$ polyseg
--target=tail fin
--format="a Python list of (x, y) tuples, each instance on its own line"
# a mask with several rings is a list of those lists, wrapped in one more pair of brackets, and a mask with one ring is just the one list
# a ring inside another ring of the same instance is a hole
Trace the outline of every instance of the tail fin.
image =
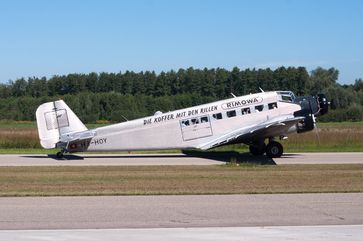
[(43, 148), (48, 149), (55, 148), (57, 143), (60, 141), (60, 137), (65, 134), (83, 131), (87, 130), (87, 128), (67, 105), (62, 99), (57, 101), (44, 103), (37, 108), (36, 115), (39, 136), (40, 142)]

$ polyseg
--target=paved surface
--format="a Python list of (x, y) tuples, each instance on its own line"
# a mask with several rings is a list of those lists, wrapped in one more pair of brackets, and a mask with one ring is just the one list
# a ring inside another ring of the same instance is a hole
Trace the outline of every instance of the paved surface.
[(0, 166), (121, 166), (125, 165), (128, 166), (132, 165), (136, 166), (143, 165), (212, 165), (225, 163), (217, 160), (199, 157), (194, 157), (181, 154), (129, 154), (93, 154), (71, 155), (65, 155), (65, 158), (61, 160), (57, 159), (53, 156), (49, 156), (44, 154), (23, 154), (21, 155), (0, 155)]
[(186, 240), (210, 241), (243, 240), (247, 241), (276, 240), (283, 241), (287, 240), (304, 241), (314, 241), (318, 240), (335, 241), (361, 241), (363, 236), (363, 225), (344, 225), (340, 226), (301, 226), (297, 227), (292, 226), (276, 227), (243, 227), (221, 228), (179, 228), (157, 229), (117, 229), (77, 230), (28, 230), (6, 231), (0, 231), (0, 241), (7, 241), (11, 240), (24, 241), (32, 240), (33, 241), (44, 240), (53, 241), (86, 240), (90, 241), (101, 240), (116, 241), (114, 240), (155, 241)]
[(170, 228), (183, 227), (231, 227), (254, 226), (347, 225), (363, 224), (363, 193), (340, 193), (336, 194), (302, 194), (224, 195), (158, 196), (121, 196), (87, 197), (48, 197), (0, 198), (0, 229), (81, 229), (104, 228), (159, 228), (166, 227)]
[[(363, 193), (348, 193), (346, 194), (286, 194), (264, 195), (210, 195), (188, 196), (125, 196), (103, 197), (50, 197), (0, 198), (0, 240), (17, 240), (21, 241), (38, 240), (150, 240), (247, 240), (255, 241), (264, 240), (350, 240), (362, 240), (363, 232)], [(71, 155), (62, 160), (56, 160), (53, 156), (41, 155), (0, 155), (0, 166), (47, 166), (134, 165), (214, 165), (232, 161), (285, 164), (336, 164), (363, 163), (363, 153), (310, 153), (288, 154), (274, 160), (264, 157), (257, 158), (246, 154), (227, 153), (207, 156), (176, 154), (131, 155), (110, 155), (90, 154), (79, 156)]]
[(54, 156), (50, 156), (42, 154), (0, 155), (0, 166), (97, 166), (101, 165), (104, 166), (140, 165), (213, 165), (220, 164), (231, 161), (285, 164), (347, 164), (358, 163), (363, 164), (363, 152), (357, 153), (308, 153), (286, 154), (281, 158), (272, 159), (265, 157), (254, 157), (247, 153), (240, 154), (232, 152), (226, 153), (213, 153), (209, 154), (201, 153), (185, 155), (186, 154), (133, 154), (93, 154), (71, 155), (66, 155), (63, 160), (57, 160)]
[(288, 153), (282, 156), (282, 158), (277, 158), (273, 160), (278, 164), (363, 164), (363, 152), (346, 152), (348, 153), (340, 152), (334, 153), (295, 153), (297, 154)]

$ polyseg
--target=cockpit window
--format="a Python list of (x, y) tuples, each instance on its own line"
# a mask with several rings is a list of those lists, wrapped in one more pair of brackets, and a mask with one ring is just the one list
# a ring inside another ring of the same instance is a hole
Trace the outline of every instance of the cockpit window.
[(274, 109), (278, 108), (277, 107), (277, 102), (272, 102), (274, 103), (269, 103), (268, 106), (269, 110)]
[(281, 95), (283, 96), (281, 96), (283, 101), (293, 102), (292, 101), (292, 100), (291, 96)]
[(289, 91), (280, 91), (282, 92), (277, 92), (280, 101), (289, 102), (294, 102), (295, 98), (296, 98), (293, 92)]

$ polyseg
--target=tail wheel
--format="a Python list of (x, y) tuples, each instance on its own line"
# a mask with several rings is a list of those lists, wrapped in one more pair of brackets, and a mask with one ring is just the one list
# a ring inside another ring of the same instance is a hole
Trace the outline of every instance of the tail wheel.
[(265, 153), (265, 149), (266, 147), (265, 143), (263, 143), (259, 145), (250, 145), (249, 148), (251, 154), (255, 156), (259, 156), (264, 154)]
[(282, 156), (283, 152), (283, 147), (279, 142), (273, 141), (266, 146), (266, 155), (271, 158), (277, 158)]

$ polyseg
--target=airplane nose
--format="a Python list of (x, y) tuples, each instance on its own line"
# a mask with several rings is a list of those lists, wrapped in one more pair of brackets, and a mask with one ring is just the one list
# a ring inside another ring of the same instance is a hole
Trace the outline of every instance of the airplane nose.
[(306, 114), (306, 113), (317, 116), (322, 115), (328, 113), (328, 109), (330, 104), (325, 94), (319, 94), (316, 96), (306, 96), (296, 97), (295, 102), (301, 105), (302, 109), (302, 113)]
[(320, 110), (318, 114), (320, 115), (324, 115), (324, 114), (328, 113), (329, 104), (330, 104), (328, 100), (324, 94), (319, 94), (318, 93), (317, 98), (319, 104)]
[(298, 97), (295, 99), (295, 103), (299, 104), (301, 106), (301, 110), (294, 112), (294, 116), (300, 116), (305, 117), (305, 118), (300, 125), (297, 125), (297, 132), (300, 133), (308, 131), (314, 129), (315, 124), (316, 120), (315, 117), (319, 115), (323, 115), (327, 113), (328, 111), (329, 102), (324, 94), (320, 94), (316, 96), (304, 96)]

